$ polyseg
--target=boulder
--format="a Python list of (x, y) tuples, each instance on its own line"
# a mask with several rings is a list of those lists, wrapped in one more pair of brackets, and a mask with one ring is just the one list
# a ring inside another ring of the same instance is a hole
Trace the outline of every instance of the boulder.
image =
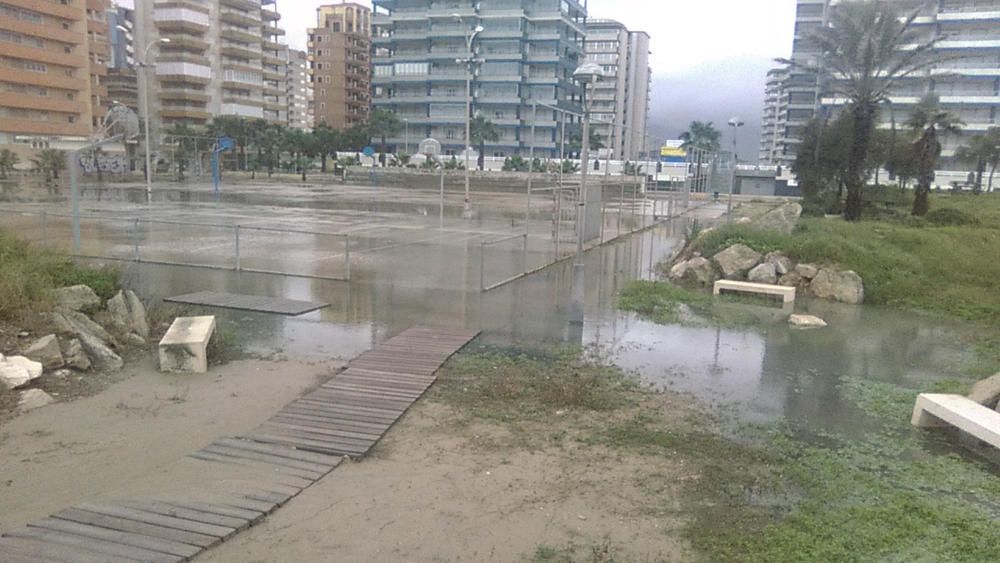
[(669, 279), (674, 280), (679, 280), (683, 279), (686, 274), (689, 267), (688, 265), (688, 261), (682, 261), (675, 264), (671, 269), (668, 275)]
[(98, 295), (89, 287), (85, 285), (78, 285), (74, 286), (61, 288), (54, 290), (54, 296), (56, 307), (73, 311), (79, 311), (85, 308), (96, 307), (100, 306), (101, 301)]
[(133, 291), (120, 291), (106, 304), (111, 324), (123, 333), (139, 336), (142, 345), (145, 341), (149, 336), (149, 327), (145, 308)]
[(1000, 399), (1000, 372), (988, 378), (982, 380), (974, 384), (968, 396), (969, 399), (987, 407), (991, 408), (995, 407)]
[(818, 298), (829, 299), (850, 304), (861, 304), (864, 300), (864, 287), (862, 278), (856, 273), (852, 271), (837, 271), (826, 269), (822, 269), (811, 282), (809, 288), (811, 293)]
[(133, 291), (127, 289), (126, 296), (130, 313), (130, 317), (132, 332), (142, 337), (144, 340), (149, 338), (150, 334), (150, 330), (146, 308)]
[(92, 367), (92, 363), (83, 348), (79, 339), (73, 338), (67, 342), (63, 351), (63, 355), (66, 366), (79, 371), (87, 371)]
[(704, 286), (710, 286), (715, 280), (716, 275), (713, 267), (711, 261), (703, 257), (699, 256), (691, 259), (687, 262), (687, 271), (684, 279), (691, 282)]
[(32, 360), (42, 364), (44, 369), (56, 369), (61, 368), (65, 364), (58, 340), (55, 335), (48, 335), (38, 340), (34, 343), (24, 352), (24, 356)]
[(777, 281), (776, 266), (773, 264), (765, 262), (758, 265), (748, 272), (748, 281), (756, 283), (774, 285)]
[(767, 263), (773, 264), (777, 275), (782, 276), (787, 274), (793, 270), (794, 265), (791, 259), (779, 252), (772, 252), (765, 256), (764, 261)]
[(829, 325), (822, 319), (817, 316), (794, 314), (789, 317), (789, 324), (796, 328), (804, 329), (823, 328)]
[(788, 203), (770, 211), (757, 220), (757, 226), (762, 229), (769, 230), (776, 230), (784, 233), (789, 234), (793, 231), (802, 213), (802, 206), (797, 203)]
[(761, 259), (761, 254), (742, 244), (735, 244), (713, 256), (713, 261), (717, 264), (726, 279), (734, 280), (743, 278), (747, 272), (759, 263)]
[(130, 314), (127, 301), (123, 291), (119, 291), (115, 296), (108, 300), (107, 304), (107, 308), (110, 318), (110, 324), (124, 332), (128, 332), (130, 327)]
[(105, 329), (82, 313), (71, 311), (61, 311), (55, 313), (52, 318), (54, 324), (59, 331), (79, 337), (83, 332), (109, 343), (113, 346), (117, 346), (117, 342)]
[(22, 392), (18, 404), (18, 408), (23, 411), (28, 411), (43, 407), (54, 402), (54, 398), (44, 391), (40, 389), (32, 389)]
[(803, 279), (801, 275), (794, 271), (792, 271), (782, 276), (778, 279), (777, 284), (782, 286), (789, 287), (800, 287), (803, 283)]
[(807, 280), (811, 280), (816, 277), (820, 269), (816, 266), (811, 264), (799, 264), (794, 267), (794, 271), (803, 279)]
[(85, 332), (81, 332), (77, 335), (84, 351), (91, 360), (95, 364), (101, 369), (109, 371), (118, 371), (122, 369), (124, 365), (122, 358), (115, 353), (107, 344), (105, 341), (92, 334)]
[(43, 372), (43, 368), (42, 364), (21, 356), (5, 357), (0, 354), (0, 384), (8, 388), (13, 389), (20, 387), (40, 377)]

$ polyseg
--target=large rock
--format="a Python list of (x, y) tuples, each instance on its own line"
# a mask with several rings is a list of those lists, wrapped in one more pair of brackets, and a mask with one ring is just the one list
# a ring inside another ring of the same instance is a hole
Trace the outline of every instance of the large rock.
[(777, 276), (776, 269), (774, 264), (765, 262), (758, 265), (748, 272), (748, 281), (756, 283), (767, 284), (774, 285), (777, 281)]
[(86, 332), (82, 332), (77, 335), (84, 350), (91, 360), (95, 364), (101, 369), (108, 371), (118, 371), (122, 369), (124, 365), (122, 358), (115, 353), (108, 345), (105, 341), (92, 334)]
[(695, 283), (704, 286), (711, 285), (714, 281), (715, 273), (710, 261), (700, 256), (697, 256), (686, 261), (680, 262), (671, 269), (669, 276), (671, 280)]
[(791, 259), (779, 252), (771, 252), (765, 256), (764, 261), (773, 265), (774, 265), (777, 276), (782, 276), (787, 274), (792, 271), (794, 265)]
[(21, 393), (18, 405), (19, 409), (23, 411), (28, 411), (43, 407), (54, 402), (54, 398), (44, 391), (40, 389), (30, 389)]
[(54, 290), (54, 298), (57, 307), (73, 311), (79, 311), (85, 308), (99, 307), (101, 303), (99, 296), (89, 287), (85, 285), (77, 285), (75, 286), (61, 288)]
[(150, 330), (146, 308), (133, 291), (127, 289), (126, 294), (129, 308), (132, 332), (140, 336), (144, 339), (148, 339), (150, 335)]
[(968, 398), (980, 404), (990, 408), (999, 407), (998, 402), (1000, 399), (1000, 372), (988, 378), (982, 380), (974, 384), (968, 396)]
[(801, 275), (794, 271), (792, 271), (782, 276), (778, 279), (777, 284), (786, 287), (798, 287), (802, 286), (804, 281)]
[(850, 304), (861, 304), (864, 300), (864, 287), (862, 278), (853, 271), (835, 271), (827, 269), (822, 269), (811, 282), (809, 288), (811, 293), (818, 298), (829, 299)]
[(789, 317), (789, 324), (796, 328), (804, 329), (823, 328), (829, 325), (822, 319), (817, 316), (794, 314)]
[(820, 269), (816, 266), (812, 264), (799, 264), (794, 267), (794, 272), (798, 274), (803, 279), (807, 280), (811, 280), (816, 277)]
[(20, 387), (40, 377), (43, 372), (43, 368), (42, 364), (21, 356), (6, 357), (0, 354), (0, 385), (13, 389)]
[(61, 332), (79, 337), (83, 332), (109, 343), (113, 346), (117, 346), (117, 342), (105, 329), (82, 313), (71, 311), (61, 311), (53, 314), (52, 320), (57, 329)]
[(45, 369), (57, 369), (63, 367), (65, 363), (60, 347), (58, 339), (55, 335), (48, 335), (38, 340), (34, 343), (24, 352), (24, 356), (42, 364)]
[(73, 338), (67, 342), (63, 351), (63, 356), (65, 360), (65, 365), (79, 371), (87, 371), (92, 367), (92, 363), (84, 350), (82, 345), (79, 339)]
[(107, 308), (111, 323), (123, 333), (137, 336), (142, 345), (149, 336), (149, 327), (145, 309), (138, 297), (131, 291), (121, 291), (108, 301)]
[(743, 278), (749, 270), (758, 264), (761, 260), (761, 254), (742, 244), (735, 244), (713, 256), (713, 261), (717, 264), (726, 279), (734, 280)]
[(757, 220), (757, 226), (763, 229), (774, 230), (789, 234), (793, 231), (802, 213), (802, 206), (797, 203), (788, 203), (767, 213)]

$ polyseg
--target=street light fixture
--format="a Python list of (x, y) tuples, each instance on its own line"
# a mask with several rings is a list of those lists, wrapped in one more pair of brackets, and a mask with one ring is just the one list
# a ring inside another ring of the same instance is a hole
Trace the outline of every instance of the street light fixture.
[(405, 131), (404, 136), (405, 152), (408, 156), (410, 154), (409, 147), (409, 119), (404, 117), (403, 122), (404, 120)]
[[(466, 29), (466, 41), (468, 57), (464, 59), (456, 59), (456, 63), (460, 64), (464, 63), (467, 65), (466, 82), (465, 138), (465, 169), (464, 173), (465, 191), (463, 214), (464, 218), (472, 218), (472, 213), (470, 195), (470, 167), (471, 133), (472, 93), (473, 64), (481, 61), (475, 58), (473, 50), (473, 43), (477, 35), (484, 31), (483, 25), (478, 25), (473, 29)], [(455, 12), (451, 17), (460, 24), (464, 24), (464, 18)]]
[[(142, 111), (144, 123), (146, 187), (147, 203), (152, 203), (152, 180), (153, 172), (151, 158), (150, 127), (151, 113), (149, 101), (149, 92), (148, 77), (145, 71), (153, 66), (147, 63), (149, 52), (153, 46), (160, 44), (168, 44), (171, 42), (170, 38), (160, 38), (149, 43), (144, 50), (142, 58), (137, 60), (139, 68), (144, 71), (139, 73), (142, 84), (143, 96), (143, 107)], [(116, 28), (121, 31), (128, 33), (128, 29), (121, 25), (117, 25)]]
[(577, 240), (573, 282), (573, 294), (570, 323), (582, 325), (584, 320), (583, 308), (585, 281), (585, 267), (583, 259), (583, 249), (586, 232), (587, 202), (588, 198), (587, 187), (587, 178), (589, 166), (590, 135), (590, 100), (588, 94), (589, 87), (607, 77), (601, 66), (592, 62), (583, 64), (574, 71), (573, 78), (584, 86), (583, 99), (583, 123), (581, 145), (581, 182), (578, 200)]
[(737, 177), (737, 165), (738, 161), (737, 152), (737, 135), (739, 128), (746, 124), (740, 117), (732, 117), (727, 124), (733, 128), (733, 132), (732, 179), (729, 190), (729, 194), (727, 208), (727, 213), (728, 221), (732, 221), (733, 195)]

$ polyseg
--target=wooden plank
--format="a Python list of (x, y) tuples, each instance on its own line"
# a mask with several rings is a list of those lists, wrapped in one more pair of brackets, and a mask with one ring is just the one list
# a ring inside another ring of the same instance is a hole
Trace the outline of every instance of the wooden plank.
[(163, 501), (166, 503), (180, 508), (184, 508), (246, 520), (254, 524), (264, 517), (265, 513), (254, 510), (243, 509), (216, 504), (192, 501)]
[(234, 438), (227, 439), (223, 438), (214, 443), (238, 449), (245, 449), (271, 455), (315, 464), (332, 468), (339, 464), (340, 460), (333, 456), (300, 451), (291, 448), (277, 447), (270, 447), (252, 443)]
[(303, 470), (283, 465), (243, 458), (224, 455), (210, 452), (202, 450), (187, 455), (193, 458), (211, 462), (257, 468), (270, 471), (279, 482), (289, 478), (298, 479), (303, 479), (314, 482), (323, 476), (316, 472)]
[(170, 555), (184, 559), (188, 559), (199, 553), (203, 549), (192, 545), (160, 539), (148, 536), (115, 530), (53, 518), (44, 518), (28, 525), (28, 526), (58, 532), (75, 535), (85, 538), (95, 539), (141, 549), (151, 552)]
[(270, 421), (297, 424), (322, 428), (327, 428), (333, 425), (339, 428), (350, 431), (355, 431), (361, 433), (371, 433), (380, 435), (390, 428), (389, 424), (367, 422), (352, 420), (344, 416), (322, 416), (306, 415), (289, 412), (283, 412), (270, 419)]
[(330, 436), (366, 442), (371, 442), (376, 441), (381, 438), (381, 434), (371, 434), (341, 430), (335, 426), (326, 428), (273, 421), (268, 421), (260, 426), (265, 428), (265, 426), (298, 431), (314, 433)]
[(323, 440), (315, 438), (302, 438), (257, 432), (246, 435), (246, 437), (262, 443), (285, 445), (290, 445), (299, 448), (308, 449), (309, 451), (332, 452), (342, 455), (362, 454), (369, 449), (353, 444), (349, 444), (332, 440)]
[(408, 400), (383, 397), (365, 393), (328, 390), (320, 390), (310, 394), (302, 400), (313, 400), (318, 402), (331, 404), (342, 403), (397, 413), (408, 407), (413, 402)]
[(98, 505), (90, 503), (80, 503), (73, 508), (106, 515), (129, 519), (141, 522), (223, 538), (227, 537), (235, 533), (236, 528), (215, 525), (153, 513), (124, 506), (108, 505)]
[(266, 435), (270, 435), (291, 438), (328, 442), (332, 444), (347, 446), (353, 446), (366, 449), (371, 447), (377, 440), (373, 439), (364, 439), (350, 438), (321, 432), (313, 431), (296, 427), (272, 425), (258, 427), (254, 432)]
[(298, 470), (311, 471), (319, 475), (317, 479), (329, 472), (331, 468), (305, 462), (300, 462), (286, 458), (277, 457), (256, 451), (247, 449), (237, 449), (222, 445), (213, 444), (200, 451), (210, 454), (234, 458), (240, 460), (249, 460)]
[(281, 506), (288, 502), (292, 497), (288, 495), (284, 495), (281, 493), (266, 491), (248, 493), (245, 498), (248, 500), (256, 501), (266, 503), (273, 503), (277, 506)]
[(43, 561), (47, 562), (70, 563), (130, 563), (138, 559), (120, 557), (101, 552), (84, 549), (78, 546), (74, 546), (26, 537), (2, 537), (0, 541), (0, 561), (14, 563), (35, 563)]
[(425, 391), (425, 389), (418, 390), (404, 390), (399, 387), (373, 384), (358, 384), (346, 381), (338, 381), (334, 383), (324, 385), (320, 388), (326, 390), (352, 392), (362, 392), (371, 393), (377, 396), (392, 398), (397, 398), (411, 403), (420, 397)]
[(124, 532), (129, 532), (200, 547), (205, 549), (215, 545), (220, 542), (221, 538), (139, 522), (122, 518), (98, 514), (73, 508), (69, 508), (53, 515), (53, 518), (61, 519)]
[[(166, 503), (150, 500), (129, 500), (120, 502), (122, 506), (154, 514), (206, 524), (223, 529), (231, 529), (237, 531), (247, 528), (250, 524), (249, 519), (226, 516), (189, 509), (176, 507)], [(225, 535), (212, 534), (221, 537)]]
[(301, 401), (292, 407), (285, 409), (289, 411), (308, 411), (320, 414), (324, 413), (335, 414), (340, 413), (356, 415), (366, 417), (362, 420), (370, 420), (374, 422), (395, 423), (403, 409), (396, 407), (385, 407), (377, 408), (367, 405), (363, 405), (355, 401), (346, 401), (342, 399), (332, 399), (328, 401)]
[(116, 542), (37, 527), (29, 527), (22, 530), (9, 533), (10, 536), (32, 538), (53, 543), (59, 543), (86, 551), (106, 554), (107, 556), (129, 560), (156, 563), (187, 561), (189, 558), (149, 550)]
[(244, 509), (261, 511), (265, 514), (271, 514), (279, 507), (279, 503), (256, 500), (244, 496), (240, 497), (231, 497), (222, 502), (227, 505), (238, 508)]

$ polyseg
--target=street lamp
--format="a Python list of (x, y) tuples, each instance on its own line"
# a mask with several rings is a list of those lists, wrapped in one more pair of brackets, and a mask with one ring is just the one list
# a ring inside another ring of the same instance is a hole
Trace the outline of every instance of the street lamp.
[(590, 164), (589, 160), (590, 142), (589, 144), (590, 106), (588, 87), (602, 80), (606, 76), (601, 66), (594, 63), (585, 63), (574, 71), (573, 78), (584, 86), (583, 101), (583, 122), (581, 146), (581, 181), (578, 202), (577, 237), (576, 253), (574, 265), (573, 294), (570, 323), (582, 325), (584, 318), (583, 310), (585, 274), (585, 267), (583, 259), (583, 249), (586, 232), (587, 202), (588, 198), (587, 187), (587, 177)]
[(736, 167), (738, 162), (737, 151), (737, 137), (738, 129), (746, 124), (740, 117), (732, 117), (727, 124), (733, 128), (733, 134), (732, 179), (729, 190), (729, 194), (727, 208), (727, 213), (728, 221), (732, 221), (733, 194), (735, 187), (737, 176), (737, 172)]
[[(476, 36), (484, 31), (483, 26), (478, 25), (473, 29), (466, 28), (466, 40), (468, 57), (464, 59), (456, 59), (456, 63), (460, 64), (464, 62), (467, 66), (466, 83), (465, 137), (465, 193), (463, 215), (467, 218), (472, 218), (470, 195), (470, 167), (471, 133), (472, 93), (473, 64), (478, 62), (473, 51), (473, 43)], [(461, 24), (465, 23), (463, 17), (457, 13), (451, 16)]]
[[(151, 114), (149, 100), (149, 91), (148, 78), (146, 74), (146, 70), (154, 65), (147, 64), (149, 52), (153, 46), (160, 44), (167, 44), (172, 41), (168, 38), (161, 38), (149, 43), (144, 50), (142, 58), (138, 60), (138, 66), (144, 71), (140, 73), (143, 92), (143, 107), (142, 111), (144, 122), (145, 154), (146, 185), (147, 203), (152, 203), (152, 180), (153, 172), (151, 158), (150, 127)], [(129, 33), (128, 29), (121, 25), (115, 27), (122, 32)]]
[(409, 119), (404, 117), (403, 122), (404, 120), (405, 131), (404, 136), (405, 152), (408, 156), (410, 154), (409, 147)]

